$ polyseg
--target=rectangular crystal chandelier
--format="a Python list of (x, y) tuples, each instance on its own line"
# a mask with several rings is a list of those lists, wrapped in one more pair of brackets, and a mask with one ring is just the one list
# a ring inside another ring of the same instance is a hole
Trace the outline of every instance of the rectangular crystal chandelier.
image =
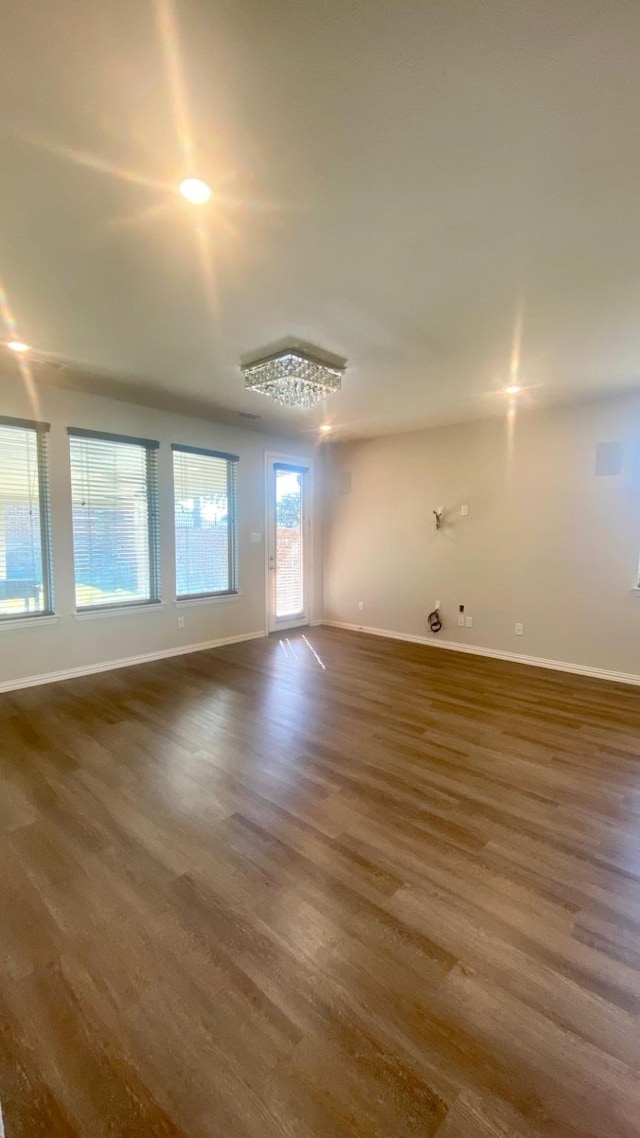
[(271, 397), (276, 403), (307, 408), (340, 389), (344, 368), (320, 360), (299, 349), (289, 348), (242, 366), (246, 388)]

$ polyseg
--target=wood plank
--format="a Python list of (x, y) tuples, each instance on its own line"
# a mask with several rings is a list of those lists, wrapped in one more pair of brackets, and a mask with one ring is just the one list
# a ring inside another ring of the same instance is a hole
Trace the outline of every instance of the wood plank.
[(321, 627), (0, 696), (0, 1090), (8, 1138), (212, 1138), (418, 1138), (637, 1138), (640, 1114), (640, 857), (640, 708), (636, 691), (626, 687)]

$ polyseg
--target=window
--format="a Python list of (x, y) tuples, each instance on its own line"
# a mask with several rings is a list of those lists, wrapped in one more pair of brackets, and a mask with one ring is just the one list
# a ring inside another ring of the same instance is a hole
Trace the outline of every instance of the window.
[(160, 593), (159, 580), (157, 453), (159, 443), (150, 440), (130, 438), (70, 428), (70, 447), (76, 606), (78, 610), (158, 602)]
[(237, 593), (236, 507), (237, 456), (175, 445), (173, 451), (175, 514), (176, 567), (176, 591), (178, 599)]
[(51, 547), (50, 512), (47, 449), (49, 424), (0, 417), (0, 620), (51, 613), (53, 606), (50, 553)]

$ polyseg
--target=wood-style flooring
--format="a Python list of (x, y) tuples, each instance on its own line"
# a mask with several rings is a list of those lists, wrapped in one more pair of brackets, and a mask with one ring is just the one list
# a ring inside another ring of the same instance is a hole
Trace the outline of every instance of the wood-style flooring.
[(7, 1138), (559, 1138), (637, 1138), (640, 1134), (640, 690), (336, 630), (314, 629), (0, 696), (0, 1092)]

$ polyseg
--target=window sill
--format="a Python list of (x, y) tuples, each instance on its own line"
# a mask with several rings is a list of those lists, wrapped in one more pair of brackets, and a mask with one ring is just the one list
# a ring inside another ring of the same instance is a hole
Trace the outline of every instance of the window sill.
[(233, 593), (181, 599), (177, 599), (174, 603), (176, 608), (182, 608), (232, 602), (237, 600), (243, 595), (239, 592)]
[(93, 610), (89, 609), (76, 612), (73, 615), (74, 619), (78, 621), (92, 620), (105, 618), (118, 617), (149, 612), (157, 612), (166, 609), (165, 603), (157, 602), (146, 603), (100, 608)]
[(38, 627), (59, 623), (60, 617), (53, 614), (34, 615), (14, 618), (0, 618), (0, 632), (4, 631), (8, 631), (15, 628)]

